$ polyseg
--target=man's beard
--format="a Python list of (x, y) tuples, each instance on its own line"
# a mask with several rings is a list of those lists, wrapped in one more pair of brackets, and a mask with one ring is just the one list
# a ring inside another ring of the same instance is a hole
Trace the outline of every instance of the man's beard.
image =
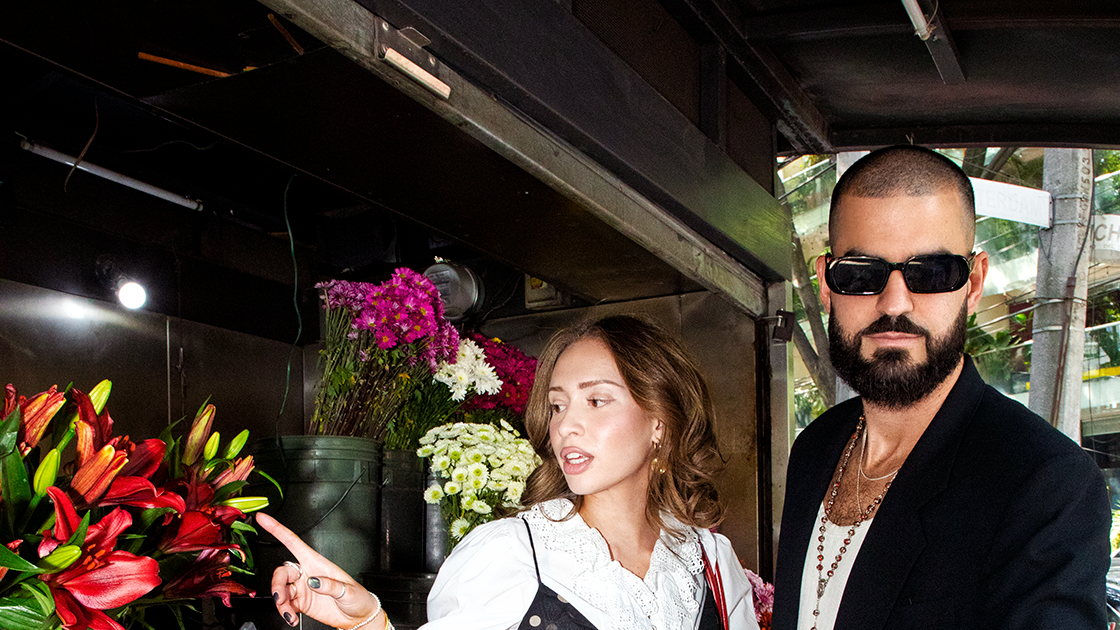
[[(834, 315), (829, 322), (829, 342), (832, 364), (837, 373), (855, 391), (867, 401), (886, 408), (896, 410), (911, 406), (928, 395), (948, 377), (961, 359), (966, 339), (967, 302), (946, 335), (935, 339), (929, 331), (916, 325), (904, 315), (894, 318), (884, 315), (852, 338), (847, 337)], [(896, 332), (919, 335), (926, 339), (926, 362), (918, 364), (910, 363), (910, 351), (900, 348), (881, 348), (875, 351), (870, 360), (864, 359), (860, 353), (862, 336), (884, 332)]]

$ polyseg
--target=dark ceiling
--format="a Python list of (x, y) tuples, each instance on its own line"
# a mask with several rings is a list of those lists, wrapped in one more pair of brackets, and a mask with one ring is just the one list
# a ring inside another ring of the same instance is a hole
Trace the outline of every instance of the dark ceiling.
[(1118, 146), (1120, 137), (1120, 3), (1109, 0), (918, 0), (928, 16), (934, 16), (933, 36), (924, 44), (916, 35), (900, 0), (867, 3), (838, 0), (665, 0), (697, 36), (722, 41), (732, 61), (758, 85), (757, 98), (782, 125), (785, 152), (828, 152), (867, 148), (906, 142), (940, 146)]
[[(173, 315), (206, 300), (183, 298), (183, 268), (198, 267), (198, 277), (228, 283), (229, 311), (238, 304), (236, 284), (252, 278), (257, 302), (281, 305), (292, 288), (291, 257), (301, 262), (301, 288), (330, 275), (374, 280), (398, 265), (424, 267), (434, 255), (473, 261), (487, 275), (491, 309), (515, 306), (521, 271), (550, 280), (587, 304), (700, 290), (700, 285), (522, 169), (285, 19), (270, 21), (270, 8), (253, 0), (123, 1), (107, 3), (13, 2), (0, 9), (0, 212), (0, 228), (54, 224), (70, 246), (51, 250), (54, 264), (29, 265), (34, 242), (0, 251), (0, 277), (81, 292), (50, 277), (78, 243), (98, 238), (173, 252), (161, 265), (179, 274), (180, 296), (161, 307)], [(848, 150), (909, 141), (926, 145), (1120, 146), (1120, 2), (920, 0), (937, 28), (928, 43), (917, 38), (899, 0), (865, 3), (819, 0), (618, 0), (610, 0), (622, 15), (652, 10), (672, 17), (702, 49), (716, 50), (729, 78), (766, 118), (753, 165), (738, 163), (765, 188), (775, 154)], [(437, 0), (361, 0), (361, 4), (401, 28), (414, 25), (433, 38), (428, 50), (464, 78), (493, 93), (496, 102), (520, 110), (606, 166), (767, 281), (780, 279), (782, 252), (757, 254), (762, 242), (781, 241), (789, 218), (729, 224), (674, 202), (694, 175), (690, 164), (666, 162), (670, 186), (629, 162), (624, 151), (581, 134), (580, 122), (551, 105), (540, 87), (560, 73), (548, 63), (582, 63), (542, 38), (535, 49), (501, 50), (503, 43), (555, 32), (558, 5), (568, 30), (588, 0), (524, 0), (505, 13), (500, 0), (480, 0), (473, 6)], [(18, 150), (24, 137), (115, 170), (203, 201), (201, 213), (147, 200), (73, 201), (100, 185), (78, 172), (62, 189), (68, 169)], [(689, 146), (691, 136), (660, 130), (624, 140), (656, 155), (659, 140)], [(199, 315), (199, 320), (284, 339), (289, 322), (264, 331), (241, 321)], [(695, 150), (708, 154), (737, 145), (699, 120), (712, 145)], [(139, 52), (230, 75), (224, 78), (140, 59)], [(639, 115), (670, 106), (645, 96), (626, 105)], [(623, 96), (637, 99), (631, 76), (605, 75), (628, 86)], [(585, 104), (604, 94), (558, 93)], [(522, 28), (521, 38), (502, 38), (501, 28)]]

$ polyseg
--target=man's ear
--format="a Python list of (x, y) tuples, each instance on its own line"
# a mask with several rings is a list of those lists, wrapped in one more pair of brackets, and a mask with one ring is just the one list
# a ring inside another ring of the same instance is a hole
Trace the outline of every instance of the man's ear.
[(983, 295), (983, 290), (986, 277), (989, 269), (990, 261), (987, 252), (980, 251), (974, 257), (968, 285), (968, 310), (969, 314), (974, 313)]
[(822, 254), (817, 257), (815, 261), (816, 274), (818, 279), (820, 304), (825, 313), (830, 314), (831, 310), (831, 292), (827, 285), (825, 278), (826, 260), (826, 256)]

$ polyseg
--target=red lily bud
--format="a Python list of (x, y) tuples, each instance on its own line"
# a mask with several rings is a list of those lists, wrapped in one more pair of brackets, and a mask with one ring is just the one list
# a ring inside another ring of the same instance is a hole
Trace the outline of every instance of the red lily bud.
[(199, 458), (210, 435), (214, 415), (216, 410), (213, 404), (207, 404), (199, 413), (194, 420), (186, 441), (182, 459), (182, 463), (187, 466), (194, 464)]
[(125, 453), (117, 450), (111, 445), (106, 445), (84, 464), (79, 467), (71, 482), (71, 487), (83, 496), (86, 502), (92, 505), (104, 494), (127, 461)]
[(37, 445), (50, 421), (61, 407), (65, 404), (65, 396), (57, 391), (57, 386), (52, 385), (50, 389), (39, 394), (21, 405), (21, 423), (19, 429), (19, 440), (21, 453), (24, 455)]

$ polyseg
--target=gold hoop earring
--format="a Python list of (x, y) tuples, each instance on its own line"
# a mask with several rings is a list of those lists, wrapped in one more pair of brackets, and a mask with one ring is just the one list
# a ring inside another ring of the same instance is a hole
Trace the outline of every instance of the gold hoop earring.
[(659, 474), (664, 474), (666, 470), (663, 463), (659, 460), (661, 448), (661, 445), (659, 441), (654, 441), (654, 457), (651, 463), (651, 469)]

